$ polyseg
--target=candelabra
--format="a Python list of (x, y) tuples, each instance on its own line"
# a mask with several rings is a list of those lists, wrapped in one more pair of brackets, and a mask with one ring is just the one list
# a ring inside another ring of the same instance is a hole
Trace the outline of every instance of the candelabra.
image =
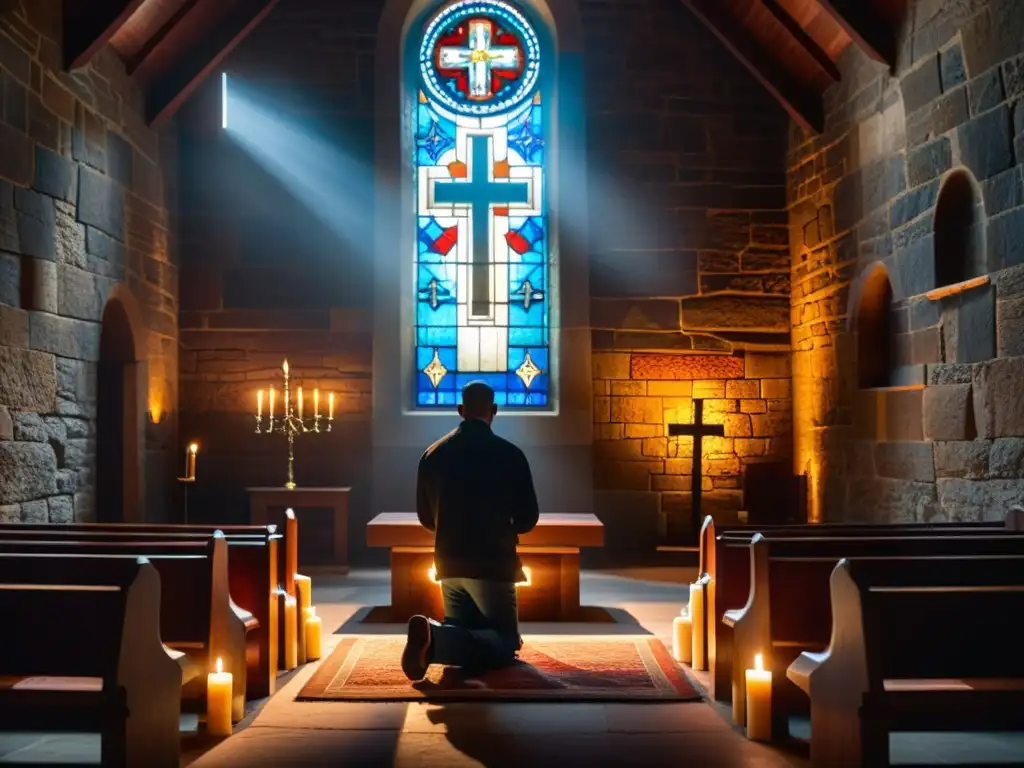
[(297, 486), (294, 481), (294, 442), (297, 436), (309, 433), (331, 432), (334, 416), (334, 392), (328, 394), (328, 413), (325, 418), (320, 411), (320, 389), (314, 389), (314, 415), (306, 418), (303, 413), (304, 406), (303, 387), (298, 387), (294, 404), (291, 396), (289, 363), (286, 359), (282, 366), (284, 382), (283, 391), (284, 401), (283, 416), (275, 417), (276, 390), (271, 386), (269, 390), (269, 413), (264, 427), (263, 409), (264, 391), (258, 390), (255, 434), (283, 433), (287, 437), (288, 450), (287, 481), (284, 486), (288, 489), (293, 489)]

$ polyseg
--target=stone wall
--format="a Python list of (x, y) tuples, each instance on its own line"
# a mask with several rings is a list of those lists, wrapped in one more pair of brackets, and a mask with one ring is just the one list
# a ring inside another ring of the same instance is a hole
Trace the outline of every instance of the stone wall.
[[(706, 398), (707, 421), (726, 423), (726, 437), (706, 443), (705, 508), (726, 514), (739, 508), (742, 467), (750, 461), (789, 460), (790, 404), (788, 373), (790, 281), (784, 162), (787, 117), (764, 89), (680, 2), (649, 0), (645, 2), (581, 3), (585, 30), (591, 218), (590, 234), (594, 385), (596, 510), (610, 528), (609, 540), (643, 545), (665, 536), (676, 539), (688, 537), (691, 440), (666, 440), (667, 422), (692, 422), (692, 397)], [(746, 350), (774, 353), (777, 357), (741, 356)], [(757, 361), (772, 359), (766, 373)], [(662, 53), (673, 50), (671, 65)]]
[(142, 95), (126, 77), (124, 66), (109, 48), (100, 52), (89, 66), (67, 73), (62, 70), (60, 0), (7, 4), (0, 14), (0, 60), (3, 100), (0, 128), (0, 521), (62, 522), (93, 519), (96, 454), (97, 377), (103, 312), (112, 294), (131, 321), (139, 381), (139, 498), (132, 503), (140, 519), (163, 520), (169, 502), (167, 457), (174, 438), (177, 378), (177, 275), (171, 218), (175, 191), (175, 142), (144, 125)]
[(996, 519), (1024, 496), (1024, 410), (1017, 390), (1024, 374), (1024, 177), (1024, 16), (1016, 0), (920, 1), (910, 5), (895, 76), (851, 46), (840, 65), (844, 79), (826, 94), (827, 131), (815, 138), (792, 132), (789, 181), (792, 232), (793, 318), (796, 469), (809, 474), (812, 516), (824, 520), (880, 520)]

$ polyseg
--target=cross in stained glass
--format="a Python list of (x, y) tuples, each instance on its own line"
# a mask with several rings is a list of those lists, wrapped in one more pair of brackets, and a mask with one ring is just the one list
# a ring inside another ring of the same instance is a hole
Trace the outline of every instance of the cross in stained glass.
[(489, 139), (488, 135), (470, 135), (471, 152), (467, 172), (467, 178), (457, 181), (440, 179), (434, 180), (434, 202), (440, 204), (467, 205), (470, 213), (472, 250), (470, 292), (470, 314), (475, 317), (486, 317), (490, 315), (491, 292), (490, 279), (491, 267), (490, 208), (493, 204), (528, 203), (531, 197), (532, 185), (529, 181), (519, 182), (497, 182), (490, 180)]
[(513, 293), (513, 296), (522, 300), (524, 310), (529, 311), (531, 304), (535, 301), (542, 301), (544, 298), (544, 292), (540, 290), (535, 289), (530, 280), (526, 279), (522, 284), (518, 290)]
[(491, 46), (494, 33), (494, 23), (485, 19), (475, 19), (468, 22), (467, 46), (442, 46), (439, 51), (439, 68), (450, 70), (466, 70), (468, 77), (468, 98), (476, 100), (489, 100), (493, 95), (493, 74), (506, 72), (510, 75), (517, 73), (521, 66), (519, 49), (514, 46)]

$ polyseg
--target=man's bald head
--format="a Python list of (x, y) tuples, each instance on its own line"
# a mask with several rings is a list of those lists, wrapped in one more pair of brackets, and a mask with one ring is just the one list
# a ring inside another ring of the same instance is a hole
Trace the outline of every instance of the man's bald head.
[(495, 404), (495, 393), (489, 385), (482, 381), (474, 381), (464, 386), (462, 390), (462, 402), (458, 407), (459, 414), (465, 419), (477, 419), (490, 423), (497, 412), (497, 408)]

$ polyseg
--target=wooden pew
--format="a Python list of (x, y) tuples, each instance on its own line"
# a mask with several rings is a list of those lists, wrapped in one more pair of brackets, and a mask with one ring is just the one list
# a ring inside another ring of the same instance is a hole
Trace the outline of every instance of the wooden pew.
[(806, 700), (786, 679), (785, 670), (802, 651), (822, 651), (828, 645), (832, 624), (829, 578), (838, 561), (844, 558), (943, 557), (948, 559), (992, 555), (1024, 555), (1024, 535), (924, 536), (900, 538), (771, 538), (757, 534), (747, 548), (752, 574), (749, 596), (745, 607), (727, 611), (722, 621), (724, 632), (732, 635), (731, 689), (734, 696), (733, 711), (738, 723), (745, 722), (745, 699), (735, 693), (744, 691), (744, 669), (752, 666), (755, 654), (763, 654), (765, 667), (773, 671), (772, 688), (773, 732), (777, 737), (786, 735), (789, 716), (800, 713), (806, 706)]
[(950, 562), (948, 558), (855, 560), (841, 560), (830, 577), (830, 597), (834, 620), (830, 644), (826, 653), (804, 653), (788, 668), (787, 677), (811, 698), (811, 760), (814, 768), (883, 768), (890, 764), (889, 733), (898, 732), (1024, 730), (1024, 661), (1015, 624), (1024, 612), (1024, 557), (974, 557)]
[(727, 700), (731, 697), (730, 670), (731, 648), (729, 635), (721, 636), (721, 620), (727, 610), (741, 607), (746, 603), (750, 586), (750, 559), (744, 545), (759, 531), (767, 535), (793, 537), (852, 537), (897, 538), (909, 535), (949, 536), (972, 535), (980, 533), (996, 535), (1014, 533), (1001, 523), (967, 524), (922, 524), (888, 525), (831, 524), (764, 527), (731, 527), (714, 537), (715, 525), (709, 516), (702, 527), (700, 569), (705, 586), (705, 635), (710, 694), (718, 700)]
[(183, 671), (173, 652), (163, 646), (160, 639), (161, 581), (155, 567), (143, 558), (92, 558), (73, 556), (47, 558), (44, 567), (26, 568), (26, 558), (0, 554), (0, 612), (7, 619), (0, 640), (0, 708), (4, 713), (2, 727), (14, 731), (67, 731), (100, 733), (102, 765), (177, 768), (180, 756), (179, 717)]
[(205, 672), (182, 692), (186, 699), (206, 703), (206, 672), (213, 671), (218, 658), (223, 659), (225, 669), (234, 675), (233, 698), (233, 719), (243, 720), (246, 695), (246, 621), (232, 606), (228, 589), (228, 548), (223, 534), (217, 532), (203, 541), (98, 541), (83, 533), (71, 539), (41, 531), (28, 531), (23, 535), (8, 531), (0, 531), (0, 553), (39, 555), (71, 554), (97, 558), (147, 558), (160, 574), (162, 584), (160, 610), (161, 639), (169, 648), (184, 653), (195, 666)]
[[(246, 623), (246, 655), (248, 671), (246, 678), (246, 696), (253, 698), (264, 698), (276, 690), (279, 633), (278, 610), (280, 586), (278, 576), (278, 547), (281, 537), (272, 526), (242, 526), (259, 532), (231, 533), (224, 535), (228, 545), (228, 587), (234, 610)], [(205, 541), (219, 528), (206, 531), (182, 531), (180, 526), (170, 526), (168, 531), (147, 530), (145, 526), (97, 525), (52, 525), (24, 526), (15, 524), (0, 527), (0, 535), (29, 536), (35, 531), (45, 531), (48, 536), (73, 538), (86, 536), (97, 541)]]

